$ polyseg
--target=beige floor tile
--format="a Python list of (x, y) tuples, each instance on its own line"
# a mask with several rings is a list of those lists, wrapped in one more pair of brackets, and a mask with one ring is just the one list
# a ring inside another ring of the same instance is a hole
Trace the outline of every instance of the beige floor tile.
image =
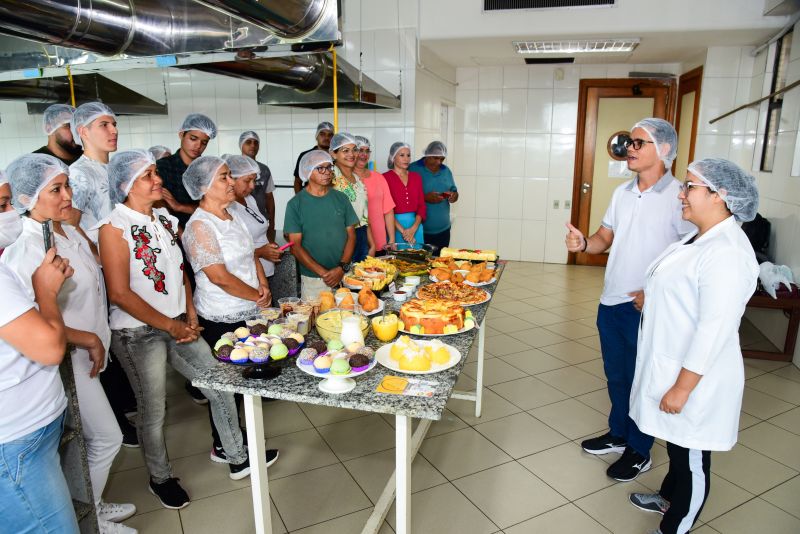
[(796, 382), (776, 375), (771, 373), (768, 373), (747, 381), (747, 386), (751, 388), (771, 395), (785, 401), (796, 405), (800, 405), (800, 382)]
[(581, 363), (575, 366), (576, 367), (589, 373), (596, 377), (606, 381), (604, 366), (603, 362), (601, 358), (596, 358), (596, 359)]
[(792, 364), (776, 370), (771, 373), (776, 375), (796, 382), (800, 382), (800, 369), (796, 365)]
[(505, 534), (536, 534), (549, 533), (570, 534), (584, 534), (588, 533), (599, 534), (610, 532), (573, 504), (567, 504), (526, 521), (504, 529)]
[(611, 409), (611, 404), (608, 392), (607, 390), (596, 390), (596, 391), (575, 397), (574, 398), (603, 414), (609, 414)]
[(458, 478), (510, 461), (511, 457), (472, 428), (464, 429), (424, 440), (420, 452), (431, 464), (450, 480)]
[(269, 448), (277, 448), (280, 452), (280, 458), (274, 465), (269, 468), (269, 475), (271, 480), (338, 463), (338, 459), (320, 435), (316, 429), (310, 429), (289, 434), (285, 434), (268, 439)]
[(800, 531), (800, 519), (791, 515), (761, 499), (757, 498), (710, 522), (709, 525), (719, 531), (726, 534), (751, 534), (757, 532), (769, 532), (769, 534), (795, 534)]
[(573, 366), (554, 370), (536, 375), (541, 380), (571, 396), (579, 395), (606, 388), (606, 382), (599, 378)]
[[(510, 315), (519, 315), (536, 311), (540, 308), (534, 305), (528, 304), (519, 300), (504, 303), (492, 304), (498, 309)], [(517, 298), (524, 298), (518, 294)]]
[(521, 458), (569, 441), (568, 439), (529, 414), (523, 412), (489, 422), (476, 425), (475, 429), (513, 458)]
[(263, 415), (265, 434), (268, 438), (309, 429), (314, 427), (301, 409), (297, 403), (287, 401), (275, 400), (263, 404)]
[[(345, 466), (361, 488), (373, 503), (377, 501), (391, 475), (395, 470), (395, 450), (391, 449), (345, 462)], [(411, 480), (412, 492), (420, 491), (447, 482), (446, 478), (440, 473), (422, 456), (418, 454), (412, 464)]]
[(531, 346), (521, 341), (506, 334), (505, 334), (485, 339), (485, 349), (496, 356), (501, 356), (529, 350)]
[(166, 376), (166, 392), (167, 396), (172, 396), (180, 394), (189, 396), (185, 389), (185, 385), (186, 379), (175, 370), (168, 366)]
[(575, 340), (595, 335), (597, 335), (597, 332), (596, 328), (586, 326), (576, 321), (567, 321), (569, 322), (558, 323), (546, 326), (547, 329), (556, 333), (568, 339)]
[(589, 317), (593, 317), (596, 313), (596, 310), (594, 306), (588, 308), (583, 305), (575, 304), (576, 305), (571, 305), (549, 308), (548, 311), (569, 320), (576, 320)]
[(708, 525), (701, 525), (691, 530), (692, 534), (722, 534)]
[[(149, 476), (146, 467), (142, 467), (110, 474), (106, 486), (103, 498), (108, 502), (119, 502), (131, 503), (135, 505), (138, 513), (142, 514), (163, 508), (158, 499), (149, 492), (148, 487)], [(182, 477), (183, 473), (174, 472), (174, 476)], [(193, 493), (187, 489), (190, 498)]]
[(492, 296), (492, 300), (493, 304), (513, 301), (518, 300), (509, 294), (500, 291), (496, 291)]
[(344, 461), (394, 447), (395, 435), (393, 428), (378, 414), (373, 414), (366, 417), (341, 422), (317, 428), (319, 432), (340, 460)]
[(500, 358), (530, 375), (532, 375), (564, 367), (569, 364), (537, 349), (530, 349), (525, 351), (506, 355)]
[(481, 417), (475, 417), (475, 403), (471, 401), (455, 399), (451, 398), (446, 405), (449, 409), (465, 422), (470, 425), (474, 425), (483, 422), (492, 420), (522, 411), (521, 409), (501, 397), (485, 387), (482, 396), (482, 410)]
[(770, 418), (794, 408), (794, 405), (767, 394), (745, 386), (744, 390), (742, 406), (742, 411), (762, 419), (766, 419)]
[(572, 501), (614, 484), (614, 480), (606, 476), (607, 464), (595, 456), (586, 453), (572, 441), (518, 460), (521, 464), (565, 497)]
[[(489, 386), (517, 379), (526, 376), (526, 373), (498, 358), (494, 358), (489, 360), (484, 360), (483, 380), (484, 386)], [(466, 363), (462, 371), (463, 374), (477, 380), (477, 362), (473, 363)]]
[(487, 319), (487, 325), (496, 330), (503, 333), (509, 333), (529, 329), (536, 326), (529, 322), (514, 316), (504, 316), (506, 317), (493, 318)]
[(547, 326), (564, 322), (564, 318), (560, 316), (550, 312), (545, 309), (517, 315), (519, 318), (538, 326)]
[(463, 391), (474, 392), (476, 388), (477, 384), (476, 380), (462, 373), (456, 381), (454, 389), (458, 391)]
[(753, 494), (759, 494), (776, 486), (797, 475), (796, 471), (738, 443), (730, 452), (712, 454), (711, 471)]
[(505, 317), (509, 317), (509, 315), (493, 307), (491, 307), (487, 310), (486, 315), (486, 319), (492, 319)]
[[(663, 480), (668, 470), (668, 463), (663, 464), (652, 468), (638, 476), (635, 481), (645, 486), (654, 493), (659, 491)], [(715, 476), (712, 472), (712, 477)], [(614, 455), (616, 459), (618, 456)], [(712, 490), (713, 488), (713, 482), (712, 484)]]
[(523, 378), (491, 386), (491, 390), (520, 408), (524, 410), (529, 410), (541, 406), (566, 399), (568, 396), (562, 392), (548, 385), (534, 377)]
[(468, 426), (463, 420), (451, 411), (447, 409), (445, 409), (440, 420), (432, 422), (427, 434), (428, 437), (439, 435), (457, 430), (459, 430)]
[(791, 363), (768, 360), (755, 359), (749, 358), (744, 358), (745, 364), (749, 365), (771, 372), (792, 365)]
[(197, 405), (185, 391), (181, 391), (180, 393), (167, 397), (166, 402), (166, 408), (165, 425), (169, 425), (180, 422), (196, 418), (208, 418), (208, 409), (206, 405)]
[(523, 302), (531, 305), (541, 309), (547, 309), (555, 307), (563, 306), (563, 303), (559, 300), (555, 298), (548, 296), (536, 296), (528, 298), (522, 298)]
[(616, 484), (575, 501), (574, 504), (609, 530), (616, 534), (642, 534), (658, 527), (661, 516), (657, 514), (642, 512), (631, 505), (628, 499), (630, 493), (648, 491), (644, 486), (634, 481), (623, 484)]
[(567, 341), (564, 337), (543, 328), (533, 328), (531, 329), (515, 332), (511, 336), (534, 348), (541, 348), (545, 346)]
[(730, 511), (753, 498), (754, 495), (712, 473), (711, 480), (711, 487), (709, 497), (699, 518), (700, 522), (707, 523), (716, 518)]
[[(294, 531), (292, 534), (360, 534), (364, 527), (372, 512), (370, 508), (308, 527)], [(385, 520), (382, 527), (377, 534), (391, 534), (394, 532)]]
[(485, 513), (492, 522), (502, 528), (518, 523), (567, 503), (566, 499), (516, 462), (511, 462), (457, 480), (452, 483)]
[(298, 405), (313, 425), (317, 427), (339, 422), (369, 415), (369, 412), (365, 412), (357, 410), (318, 405), (307, 404), (303, 403), (298, 403)]
[(793, 433), (800, 435), (800, 408), (796, 408), (769, 419), (769, 422)]
[(566, 400), (531, 410), (529, 413), (560, 433), (571, 439), (575, 439), (602, 431), (607, 428), (607, 417), (599, 412), (574, 399)]
[[(761, 419), (753, 416), (742, 411), (740, 412), (739, 427), (739, 431), (741, 431), (752, 426), (761, 422)], [(781, 417), (780, 415), (776, 417)]]
[(161, 509), (145, 514), (139, 514), (124, 521), (124, 525), (138, 530), (139, 534), (181, 534), (183, 533), (179, 512), (174, 510)]
[[(252, 500), (252, 493), (250, 488), (244, 488), (239, 490), (192, 502), (190, 506), (180, 511), (181, 520), (184, 532), (195, 534), (217, 534), (221, 532), (233, 534), (249, 534), (254, 532), (254, 516)], [(276, 511), (275, 506), (271, 504), (271, 515), (273, 532), (277, 534), (287, 532), (286, 528)]]
[[(498, 527), (489, 520), (482, 512), (451, 484), (447, 483), (412, 495), (411, 502), (411, 523), (409, 531), (415, 533), (426, 533), (491, 534), (498, 531)], [(393, 504), (387, 516), (387, 522), (394, 527), (396, 514)]]
[[(197, 455), (182, 457), (172, 461), (173, 472), (181, 479), (181, 484), (190, 495), (193, 502), (198, 500), (251, 486), (249, 477), (236, 481), (229, 478), (230, 471), (228, 464), (217, 463), (211, 462), (207, 452)], [(276, 464), (280, 463), (280, 458)]]
[(768, 457), (794, 469), (800, 472), (800, 436), (768, 422), (764, 422), (753, 426), (739, 433), (738, 441), (744, 445)]
[(511, 295), (518, 300), (521, 300), (535, 297), (540, 295), (539, 287), (524, 287), (518, 284), (517, 287), (513, 287), (513, 289), (510, 285), (508, 289), (511, 289)]
[[(470, 349), (470, 351), (467, 358), (466, 363), (476, 362), (478, 353), (477, 340), (474, 345)], [(497, 357), (484, 348), (484, 361), (490, 359)]]
[[(745, 379), (748, 380), (762, 375), (768, 373), (768, 371), (745, 363), (744, 368), (745, 375)], [(745, 360), (746, 363), (749, 360)]]
[(370, 507), (370, 501), (341, 464), (337, 464), (272, 481), (270, 481), (270, 494), (283, 520), (290, 531), (312, 525)]
[(797, 476), (792, 479), (761, 495), (761, 498), (789, 513), (800, 519), (800, 476)]
[(198, 418), (169, 425), (164, 427), (164, 433), (167, 450), (170, 458), (171, 459), (194, 455), (203, 452), (209, 452), (212, 445), (212, 440), (209, 420), (207, 418)]
[(600, 352), (573, 341), (567, 341), (542, 347), (539, 349), (566, 362), (574, 365), (594, 360), (600, 361)]
[(142, 453), (141, 448), (121, 447), (112, 464), (111, 471), (112, 472), (122, 471), (135, 468), (142, 467), (145, 465)]
[(577, 342), (601, 352), (601, 347), (599, 337), (599, 335), (594, 335), (585, 338), (581, 338), (577, 340)]

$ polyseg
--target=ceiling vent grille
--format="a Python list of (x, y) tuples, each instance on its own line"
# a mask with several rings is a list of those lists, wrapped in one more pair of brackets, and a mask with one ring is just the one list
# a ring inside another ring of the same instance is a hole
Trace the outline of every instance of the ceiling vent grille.
[(612, 7), (616, 4), (617, 0), (484, 0), (484, 11), (507, 10), (532, 9), (563, 9), (583, 7)]

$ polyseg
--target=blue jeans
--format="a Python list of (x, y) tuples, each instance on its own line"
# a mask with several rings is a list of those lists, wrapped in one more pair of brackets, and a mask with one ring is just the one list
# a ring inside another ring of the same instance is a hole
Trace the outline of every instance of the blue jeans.
[(351, 261), (356, 262), (362, 261), (367, 257), (369, 250), (369, 243), (367, 234), (369, 230), (367, 225), (363, 225), (355, 229), (356, 237), (355, 246)]
[(642, 433), (629, 415), (629, 401), (635, 369), (638, 332), (641, 315), (631, 301), (613, 306), (599, 305), (597, 319), (602, 355), (611, 405), (611, 411), (609, 415), (609, 427), (612, 434), (625, 439), (628, 445), (642, 455), (648, 457), (655, 438)]
[(51, 423), (18, 439), (0, 445), (0, 530), (14, 534), (44, 532), (61, 534), (79, 532), (69, 490), (61, 468), (58, 447), (66, 415), (62, 414)]
[[(166, 367), (168, 363), (177, 371), (190, 381), (201, 371), (217, 365), (208, 345), (201, 337), (194, 342), (178, 344), (167, 332), (148, 326), (112, 331), (112, 350), (119, 360), (128, 377), (137, 400), (137, 431), (148, 472), (155, 483), (162, 483), (172, 476), (171, 469), (167, 456), (163, 429), (166, 409)], [(235, 464), (240, 464), (247, 459), (233, 394), (208, 389), (200, 388), (204, 396), (208, 399), (213, 419), (228, 458)]]

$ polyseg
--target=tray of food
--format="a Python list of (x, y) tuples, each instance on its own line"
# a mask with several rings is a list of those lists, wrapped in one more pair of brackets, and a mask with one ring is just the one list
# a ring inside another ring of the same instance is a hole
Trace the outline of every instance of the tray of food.
[(426, 300), (434, 299), (455, 302), (462, 306), (470, 306), (485, 303), (491, 299), (491, 295), (485, 290), (467, 285), (463, 283), (456, 283), (449, 281), (444, 281), (426, 285), (419, 288), (416, 295), (419, 299)]
[(396, 267), (400, 276), (419, 276), (427, 274), (430, 268), (429, 262), (427, 260), (421, 261), (410, 261), (396, 257), (385, 260)]
[(396, 342), (382, 346), (376, 351), (375, 356), (376, 361), (385, 367), (394, 371), (410, 374), (430, 374), (443, 371), (456, 365), (461, 359), (461, 353), (454, 347), (437, 340), (413, 340), (406, 336), (401, 336)]
[(343, 279), (343, 284), (350, 289), (357, 289), (368, 288), (374, 291), (381, 291), (386, 287), (396, 278), (398, 270), (395, 266), (388, 262), (383, 260), (371, 257), (367, 257), (366, 259), (353, 265), (352, 271), (346, 274)]
[(470, 249), (462, 248), (460, 249), (445, 247), (440, 250), (439, 257), (450, 257), (456, 259), (486, 261), (496, 262), (498, 258), (497, 252), (494, 250), (478, 249)]

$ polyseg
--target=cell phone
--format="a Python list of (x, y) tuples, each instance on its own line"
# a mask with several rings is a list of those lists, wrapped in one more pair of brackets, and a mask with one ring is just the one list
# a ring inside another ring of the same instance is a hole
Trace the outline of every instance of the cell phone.
[(284, 245), (278, 248), (279, 251), (282, 252), (291, 247), (295, 243), (291, 242), (289, 242)]
[(42, 222), (43, 237), (45, 252), (49, 251), (53, 247), (52, 220), (49, 219)]

